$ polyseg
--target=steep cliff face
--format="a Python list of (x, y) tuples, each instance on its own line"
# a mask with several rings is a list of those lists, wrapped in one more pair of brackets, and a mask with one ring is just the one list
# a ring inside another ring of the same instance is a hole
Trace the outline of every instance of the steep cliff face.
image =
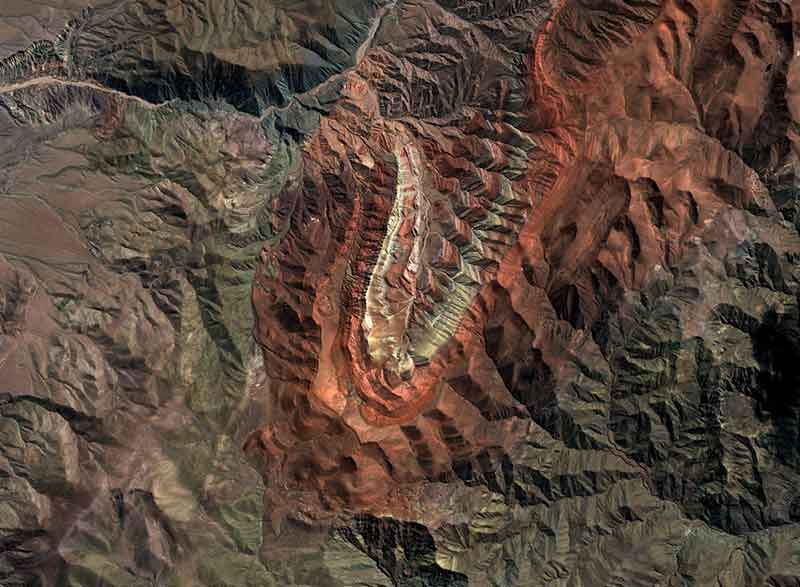
[(800, 260), (800, 10), (789, 1), (630, 1), (450, 0), (239, 2), (130, 0), (91, 7), (65, 5), (50, 13), (63, 29), (29, 30), (33, 45), (0, 40), (0, 496), (0, 583), (11, 585), (496, 585), (793, 585), (800, 580), (800, 402), (798, 391)]

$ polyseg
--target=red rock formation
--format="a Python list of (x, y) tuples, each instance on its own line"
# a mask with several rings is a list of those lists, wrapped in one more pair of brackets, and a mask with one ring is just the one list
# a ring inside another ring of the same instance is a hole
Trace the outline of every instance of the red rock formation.
[[(789, 142), (764, 130), (775, 126), (781, 99), (797, 121), (798, 71), (792, 35), (793, 12), (788, 3), (679, 1), (602, 3), (565, 0), (533, 36), (522, 62), (526, 79), (522, 93), (492, 68), (507, 58), (508, 49), (488, 39), (478, 26), (426, 3), (403, 3), (377, 33), (375, 45), (345, 78), (342, 96), (305, 145), (295, 178), (273, 209), (274, 241), (264, 247), (253, 293), (257, 340), (263, 347), (267, 371), (277, 381), (277, 421), (252, 434), (245, 448), (252, 455), (264, 454), (267, 474), (320, 498), (322, 509), (385, 511), (387, 495), (422, 481), (449, 481), (482, 455), (499, 454), (510, 447), (553, 388), (600, 353), (591, 329), (625, 291), (640, 290), (659, 271), (677, 266), (691, 241), (722, 211), (740, 207), (763, 215), (775, 210), (761, 179), (787, 158)], [(589, 393), (573, 398), (586, 418), (576, 443), (588, 447), (610, 446), (606, 433), (589, 422), (600, 404)], [(432, 30), (424, 55), (413, 51), (418, 26)], [(461, 40), (482, 54), (457, 60)], [(535, 357), (529, 364), (519, 359), (533, 348)], [(787, 134), (797, 150), (798, 134)], [(447, 40), (434, 33), (446, 26)]]

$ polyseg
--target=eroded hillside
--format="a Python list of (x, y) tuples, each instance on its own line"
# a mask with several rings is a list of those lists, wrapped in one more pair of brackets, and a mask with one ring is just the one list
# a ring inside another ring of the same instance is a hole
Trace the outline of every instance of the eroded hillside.
[(130, 0), (62, 10), (63, 29), (41, 34), (0, 62), (0, 382), (0, 583), (11, 585), (415, 585), (795, 585), (800, 579), (799, 227), (800, 9), (787, 1), (398, 0), (394, 2)]

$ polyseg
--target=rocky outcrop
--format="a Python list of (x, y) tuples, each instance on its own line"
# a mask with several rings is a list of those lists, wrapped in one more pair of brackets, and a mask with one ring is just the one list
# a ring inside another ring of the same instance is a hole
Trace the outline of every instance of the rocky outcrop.
[(792, 585), (799, 580), (800, 515), (797, 376), (800, 221), (798, 207), (798, 11), (790, 2), (670, 0), (659, 2), (400, 0), (396, 2), (163, 2), (134, 0), (74, 11), (62, 31), (4, 56), (0, 70), (0, 450), (0, 583), (11, 585), (692, 585)]
[[(745, 547), (740, 537), (758, 531), (791, 542), (797, 531), (792, 514), (796, 470), (782, 460), (799, 433), (791, 395), (768, 401), (766, 389), (792, 388), (789, 364), (777, 368), (772, 336), (793, 341), (795, 229), (775, 185), (797, 190), (789, 73), (794, 66), (796, 16), (788, 4), (618, 3), (601, 7), (565, 2), (550, 15), (519, 4), (490, 8), (500, 17), (490, 32), (481, 14), (464, 6), (403, 2), (386, 17), (362, 63), (344, 76), (342, 96), (304, 142), (302, 168), (274, 211), (283, 235), (264, 247), (254, 292), (257, 337), (274, 380), (282, 418), (251, 436), (246, 447), (266, 473), (293, 492), (272, 498), (273, 526), (281, 536), (302, 531), (281, 529), (282, 512), (293, 518), (352, 529), (351, 514), (424, 524), (432, 531), (442, 569), (458, 571), (477, 584), (633, 583), (783, 581), (798, 572), (772, 547), (762, 552), (759, 572), (747, 565), (726, 579), (724, 565), (702, 571), (683, 554), (697, 531), (711, 541), (708, 555)], [(608, 508), (617, 498), (630, 503), (613, 523), (575, 513), (563, 530), (600, 524), (597, 535), (561, 539), (553, 521), (574, 508)], [(672, 545), (663, 559), (610, 554), (638, 540)], [(546, 526), (555, 550), (529, 551)], [(523, 21), (534, 33), (525, 44), (509, 30)], [(488, 506), (493, 510), (491, 529), (472, 529)], [(518, 526), (520, 518), (537, 520), (539, 531)], [(389, 560), (366, 545), (362, 549), (385, 566)], [(653, 528), (649, 539), (639, 534), (641, 525)], [(464, 515), (464, 527), (452, 521), (456, 511)], [(540, 561), (522, 569), (520, 559)]]

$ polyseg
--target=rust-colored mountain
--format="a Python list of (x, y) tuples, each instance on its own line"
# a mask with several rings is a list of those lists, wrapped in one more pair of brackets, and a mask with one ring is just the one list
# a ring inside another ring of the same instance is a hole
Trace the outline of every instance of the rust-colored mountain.
[(0, 497), (0, 585), (404, 586), (799, 585), (800, 576), (800, 7), (788, 0), (561, 0), (397, 0), (343, 1), (129, 0), (90, 7), (63, 3), (43, 16), (41, 8), (0, 7), (0, 59)]

